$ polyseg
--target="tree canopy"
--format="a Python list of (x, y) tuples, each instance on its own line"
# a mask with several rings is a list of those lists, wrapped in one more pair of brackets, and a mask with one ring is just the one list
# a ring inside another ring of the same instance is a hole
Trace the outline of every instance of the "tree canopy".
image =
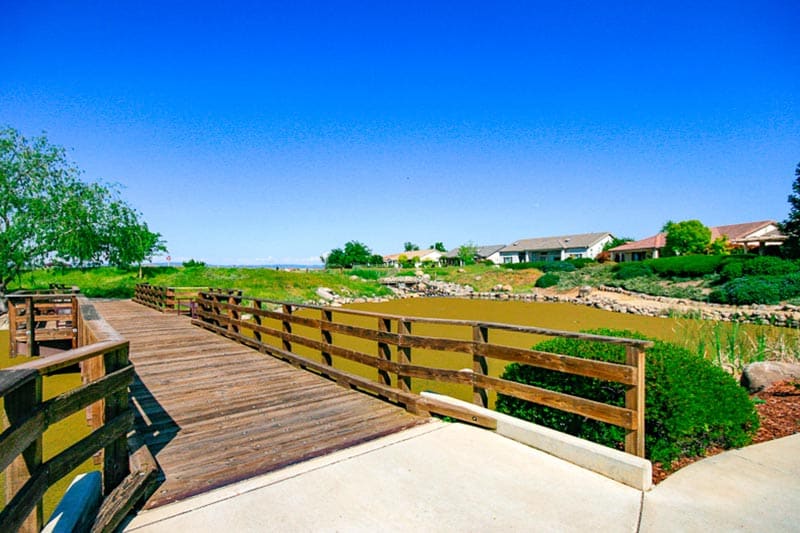
[(704, 225), (698, 220), (687, 220), (679, 222), (668, 221), (664, 226), (662, 231), (666, 232), (666, 236), (665, 255), (671, 256), (693, 254), (706, 254), (711, 241), (711, 232), (709, 228)]
[(477, 253), (478, 249), (471, 241), (460, 246), (458, 250), (458, 256), (462, 263), (462, 264), (469, 265), (475, 263), (475, 257)]
[(790, 210), (786, 220), (780, 223), (779, 227), (781, 231), (787, 238), (783, 246), (783, 252), (788, 257), (795, 258), (800, 257), (800, 163), (798, 163), (795, 172), (795, 179), (792, 185), (792, 193), (788, 197), (788, 201), (790, 205)]
[(447, 250), (442, 241), (437, 241), (429, 247), (429, 248), (443, 253), (448, 251)]
[(108, 185), (81, 181), (79, 168), (68, 160), (64, 149), (49, 143), (45, 136), (27, 139), (13, 128), (0, 129), (0, 293), (24, 270), (40, 267), (50, 262), (60, 262), (78, 266), (107, 262), (119, 266), (129, 266), (141, 262), (166, 249), (160, 234), (151, 232), (139, 213), (121, 199), (117, 189)]
[(404, 251), (408, 252), (409, 251), (417, 251), (419, 250), (419, 246), (407, 240), (404, 244)]
[(344, 249), (338, 248), (332, 249), (327, 256), (322, 258), (327, 268), (351, 268), (357, 265), (379, 265), (383, 263), (383, 259), (380, 255), (372, 253), (368, 246), (358, 241), (350, 241), (345, 244)]

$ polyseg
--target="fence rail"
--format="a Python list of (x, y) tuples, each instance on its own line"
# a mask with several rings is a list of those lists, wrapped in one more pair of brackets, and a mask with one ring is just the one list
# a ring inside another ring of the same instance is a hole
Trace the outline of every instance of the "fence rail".
[[(120, 337), (99, 317), (87, 301), (75, 298), (75, 327), (79, 340), (83, 346), (5, 369), (0, 370), (0, 395), (3, 405), (3, 430), (0, 434), (0, 470), (4, 470), (6, 478), (5, 505), (0, 512), (0, 531), (39, 531), (42, 526), (42, 499), (48, 488), (98, 452), (102, 454), (103, 493), (106, 497), (101, 508), (102, 519), (95, 522), (95, 531), (113, 529), (122, 519), (134, 500), (144, 494), (154, 479), (157, 468), (148, 451), (139, 449), (130, 458), (128, 436), (133, 427), (133, 413), (128, 404), (128, 387), (133, 380), (134, 370), (128, 359), (128, 342)], [(57, 454), (43, 449), (43, 436), (48, 427), (83, 409), (92, 414), (90, 421), (93, 431), (84, 438), (75, 437), (69, 447)], [(47, 400), (43, 400), (43, 378), (78, 363), (82, 366), (84, 378), (82, 385)]]
[(154, 286), (147, 283), (135, 285), (134, 297), (133, 301), (160, 311), (165, 312), (191, 315), (194, 301), (198, 294), (205, 287), (176, 287)]
[[(436, 405), (412, 392), (412, 379), (424, 379), (428, 382), (466, 385), (471, 387), (473, 403), (484, 407), (488, 406), (488, 392), (492, 391), (619, 426), (626, 430), (625, 449), (628, 453), (644, 457), (644, 378), (645, 350), (653, 344), (647, 341), (609, 337), (517, 325), (477, 321), (408, 317), (337, 308), (330, 308), (243, 297), (241, 291), (200, 291), (197, 300), (197, 318), (194, 323), (264, 352), (324, 375), (344, 385), (364, 390), (402, 404), (411, 410), (429, 411), (477, 422), (471, 415), (455, 412), (443, 412), (444, 406)], [(620, 407), (488, 375), (488, 361), (493, 360), (514, 362), (623, 384), (626, 388), (625, 405)], [(491, 342), (496, 333), (502, 331), (534, 336), (562, 337), (588, 340), (626, 346), (626, 363), (612, 363), (513, 347)], [(459, 370), (414, 364), (414, 353), (416, 349), (433, 350), (463, 355), (466, 367)], [(415, 333), (422, 324), (465, 328), (468, 340), (440, 336), (420, 335)], [(334, 367), (334, 356), (372, 368), (376, 372), (374, 381)], [(343, 346), (338, 342), (343, 336), (371, 341), (375, 346), (373, 354)], [(346, 324), (337, 318), (357, 316), (372, 322), (372, 326)], [(319, 360), (297, 354), (295, 346), (318, 353)], [(301, 328), (314, 328), (314, 335), (298, 333)]]
[(39, 356), (41, 342), (68, 342), (71, 349), (78, 346), (76, 323), (77, 309), (77, 302), (75, 293), (66, 294), (59, 290), (14, 293), (7, 296), (8, 302), (9, 336), (9, 355), (13, 358), (20, 354), (20, 344), (25, 346), (24, 353), (28, 356)]

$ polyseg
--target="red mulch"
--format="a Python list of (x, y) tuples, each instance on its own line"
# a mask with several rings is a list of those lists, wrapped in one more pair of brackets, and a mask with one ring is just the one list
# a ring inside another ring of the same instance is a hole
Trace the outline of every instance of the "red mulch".
[[(753, 396), (766, 402), (755, 405), (760, 417), (760, 426), (752, 442), (759, 443), (791, 435), (800, 432), (800, 382), (790, 380), (777, 383)], [(707, 449), (705, 456), (679, 458), (672, 463), (669, 470), (665, 470), (661, 463), (653, 463), (653, 483), (656, 484), (665, 479), (670, 474), (700, 459), (723, 452), (722, 448), (714, 447)]]

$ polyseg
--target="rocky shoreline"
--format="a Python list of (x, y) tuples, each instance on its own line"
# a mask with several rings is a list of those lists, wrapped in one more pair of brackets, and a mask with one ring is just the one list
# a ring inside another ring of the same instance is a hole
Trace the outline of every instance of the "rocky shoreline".
[(684, 317), (710, 320), (757, 324), (767, 324), (780, 327), (800, 327), (800, 307), (791, 305), (763, 305), (735, 306), (700, 302), (691, 300), (647, 295), (613, 287), (583, 287), (564, 293), (549, 289), (539, 289), (526, 293), (514, 293), (512, 287), (499, 285), (487, 292), (477, 292), (470, 286), (433, 280), (427, 275), (413, 277), (385, 278), (380, 281), (394, 292), (391, 297), (355, 298), (336, 294), (331, 289), (320, 287), (317, 291), (318, 301), (312, 302), (323, 305), (340, 306), (352, 303), (383, 302), (395, 299), (426, 297), (447, 297), (507, 301), (572, 303), (614, 312), (656, 317)]

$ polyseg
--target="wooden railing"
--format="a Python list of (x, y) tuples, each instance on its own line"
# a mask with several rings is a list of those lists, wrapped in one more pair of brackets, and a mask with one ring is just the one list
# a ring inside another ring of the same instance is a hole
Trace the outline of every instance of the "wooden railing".
[[(93, 530), (104, 531), (116, 527), (137, 499), (152, 486), (157, 467), (146, 449), (127, 437), (133, 427), (133, 413), (128, 404), (128, 387), (133, 379), (134, 369), (128, 359), (128, 344), (96, 314), (93, 306), (80, 297), (77, 325), (79, 339), (83, 346), (0, 371), (0, 395), (4, 408), (3, 430), (0, 436), (0, 470), (4, 470), (6, 479), (5, 505), (0, 512), (0, 531), (39, 531), (42, 526), (42, 500), (47, 489), (90, 457), (102, 451), (104, 501)], [(84, 438), (75, 437), (68, 448), (56, 454), (43, 449), (43, 434), (50, 426), (83, 409), (91, 413), (92, 432)], [(77, 364), (81, 364), (84, 381), (82, 385), (45, 401), (42, 392), (43, 378)], [(129, 446), (136, 449), (129, 457)]]
[(191, 315), (193, 303), (202, 287), (176, 287), (154, 286), (146, 283), (135, 285), (135, 289), (133, 301), (160, 311), (174, 313)]
[(39, 356), (41, 342), (65, 342), (69, 344), (68, 348), (76, 348), (78, 344), (76, 326), (77, 302), (75, 293), (64, 293), (59, 290), (16, 293), (8, 294), (9, 344), (9, 354), (12, 358), (18, 356), (20, 343), (25, 345), (25, 356)]
[[(645, 349), (653, 345), (648, 341), (601, 336), (533, 327), (489, 322), (410, 317), (336, 308), (329, 308), (242, 297), (241, 292), (212, 290), (199, 293), (196, 324), (304, 368), (320, 373), (343, 385), (369, 392), (403, 405), (413, 412), (432, 412), (491, 427), (491, 419), (481, 420), (471, 411), (462, 410), (413, 393), (412, 379), (425, 379), (425, 386), (447, 383), (471, 387), (473, 404), (488, 406), (488, 392), (492, 391), (619, 426), (626, 430), (625, 452), (644, 457), (644, 435)], [(488, 374), (490, 359), (505, 363), (514, 362), (623, 384), (626, 388), (624, 408), (516, 382)], [(619, 364), (519, 348), (491, 342), (499, 332), (531, 336), (531, 345), (537, 337), (564, 337), (626, 346), (626, 363)], [(414, 364), (414, 350), (422, 349), (457, 354), (463, 357), (466, 368), (456, 369)], [(334, 357), (364, 365), (377, 373), (375, 381), (334, 367)], [(335, 341), (342, 336), (372, 341), (375, 350), (371, 354), (349, 348)], [(435, 330), (440, 326), (463, 328), (462, 338), (414, 334), (419, 329)], [(345, 317), (358, 317), (373, 324), (367, 326), (344, 323)], [(297, 354), (298, 348), (318, 354), (317, 359)], [(296, 330), (312, 328), (315, 334), (302, 335)]]

